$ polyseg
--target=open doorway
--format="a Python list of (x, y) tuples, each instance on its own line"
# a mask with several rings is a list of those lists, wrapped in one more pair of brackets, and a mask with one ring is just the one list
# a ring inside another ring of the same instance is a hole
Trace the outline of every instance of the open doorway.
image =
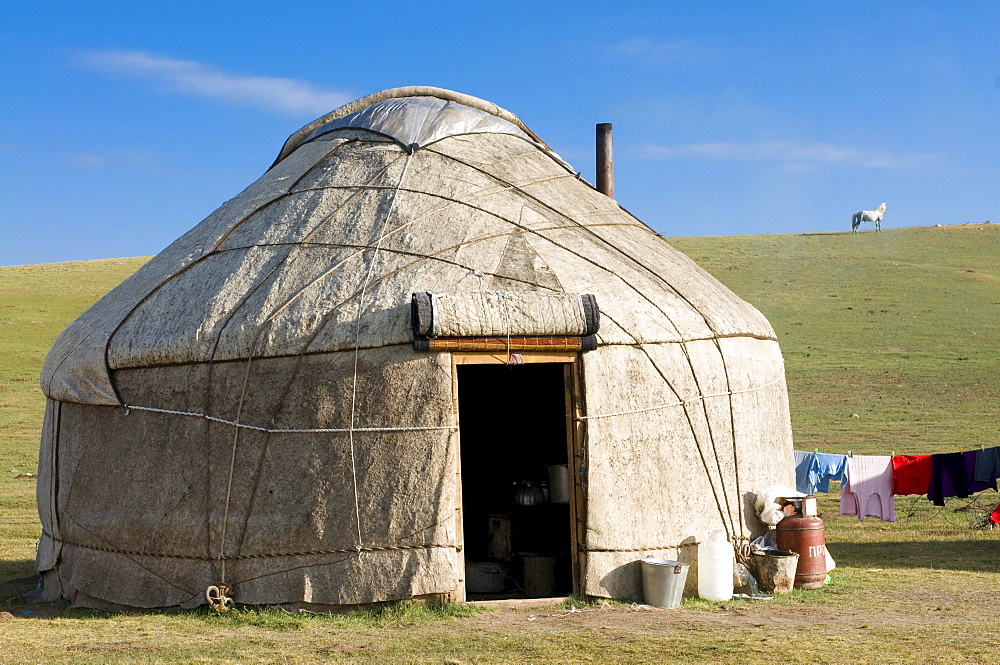
[(567, 399), (569, 367), (566, 363), (531, 363), (522, 365), (474, 364), (457, 365), (466, 592), (469, 598), (539, 597), (565, 595), (573, 591), (571, 514), (569, 502), (572, 495), (568, 467)]

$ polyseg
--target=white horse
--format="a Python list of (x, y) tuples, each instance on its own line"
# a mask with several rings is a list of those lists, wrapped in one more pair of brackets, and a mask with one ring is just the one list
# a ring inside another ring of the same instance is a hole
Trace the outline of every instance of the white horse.
[(852, 227), (852, 233), (858, 233), (858, 228), (862, 222), (874, 222), (876, 227), (876, 232), (881, 232), (880, 223), (883, 217), (887, 204), (883, 202), (873, 210), (865, 210), (855, 213), (852, 217), (851, 223)]

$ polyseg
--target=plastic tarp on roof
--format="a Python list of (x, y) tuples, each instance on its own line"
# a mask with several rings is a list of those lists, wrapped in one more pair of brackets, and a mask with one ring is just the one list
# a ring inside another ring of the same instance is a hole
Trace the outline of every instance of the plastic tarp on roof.
[(534, 142), (525, 132), (510, 122), (494, 115), (451, 101), (430, 97), (420, 96), (382, 101), (364, 109), (326, 123), (314, 130), (304, 142), (310, 141), (336, 130), (350, 128), (371, 130), (392, 137), (404, 145), (422, 147), (448, 136), (473, 133), (494, 133), (509, 134)]

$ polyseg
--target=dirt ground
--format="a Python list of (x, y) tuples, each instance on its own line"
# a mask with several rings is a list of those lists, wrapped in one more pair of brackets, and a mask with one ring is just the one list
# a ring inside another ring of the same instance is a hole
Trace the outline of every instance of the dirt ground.
[[(222, 630), (206, 635), (203, 624), (165, 626), (155, 613), (115, 619), (106, 615), (75, 621), (49, 636), (60, 645), (36, 645), (38, 655), (56, 656), (57, 662), (145, 662), (149, 660), (190, 663), (190, 642), (228, 640), (238, 633), (243, 636), (216, 662), (318, 662), (325, 659), (347, 663), (423, 662), (430, 663), (618, 663), (685, 662), (743, 663), (756, 659), (786, 663), (995, 663), (999, 641), (993, 636), (995, 590), (958, 591), (938, 590), (853, 590), (844, 593), (812, 592), (778, 600), (738, 600), (722, 603), (687, 601), (681, 608), (670, 610), (616, 603), (568, 608), (537, 606), (496, 607), (471, 617), (414, 624), (350, 628), (318, 621), (293, 631)], [(31, 618), (44, 619), (68, 616), (65, 610), (46, 604), (12, 604), (0, 607), (0, 645), (5, 631), (12, 638), (29, 635), (16, 626), (29, 627)], [(180, 647), (175, 657), (161, 651)]]
[(556, 627), (563, 629), (597, 629), (637, 633), (727, 628), (740, 629), (751, 627), (780, 626), (785, 629), (804, 628), (816, 629), (827, 627), (841, 631), (846, 627), (862, 628), (891, 627), (907, 629), (941, 625), (943, 620), (953, 618), (988, 624), (995, 619), (987, 615), (977, 617), (976, 609), (984, 610), (994, 605), (997, 594), (996, 590), (956, 593), (941, 591), (871, 591), (866, 602), (868, 609), (858, 609), (848, 604), (836, 604), (776, 603), (768, 600), (738, 601), (691, 609), (680, 608), (668, 610), (642, 605), (607, 604), (602, 607), (588, 606), (569, 610), (536, 607), (499, 609), (462, 621), (472, 630), (546, 631)]

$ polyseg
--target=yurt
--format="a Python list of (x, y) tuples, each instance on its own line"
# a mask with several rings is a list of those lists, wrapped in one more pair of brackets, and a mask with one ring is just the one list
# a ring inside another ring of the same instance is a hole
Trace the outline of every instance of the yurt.
[(640, 599), (640, 560), (649, 556), (693, 562), (707, 530), (722, 529), (737, 549), (764, 528), (753, 511), (753, 489), (793, 481), (789, 412), (779, 343), (765, 318), (615, 202), (590, 185), (512, 113), (474, 97), (428, 86), (387, 90), (346, 105), (296, 131), (264, 175), (155, 257), (71, 324), (54, 343), (41, 374), (47, 401), (40, 456), (38, 502), (43, 531), (36, 556), (46, 595), (82, 606), (157, 607), (236, 603), (332, 608), (414, 598), (463, 600), (472, 597), (580, 595)]

